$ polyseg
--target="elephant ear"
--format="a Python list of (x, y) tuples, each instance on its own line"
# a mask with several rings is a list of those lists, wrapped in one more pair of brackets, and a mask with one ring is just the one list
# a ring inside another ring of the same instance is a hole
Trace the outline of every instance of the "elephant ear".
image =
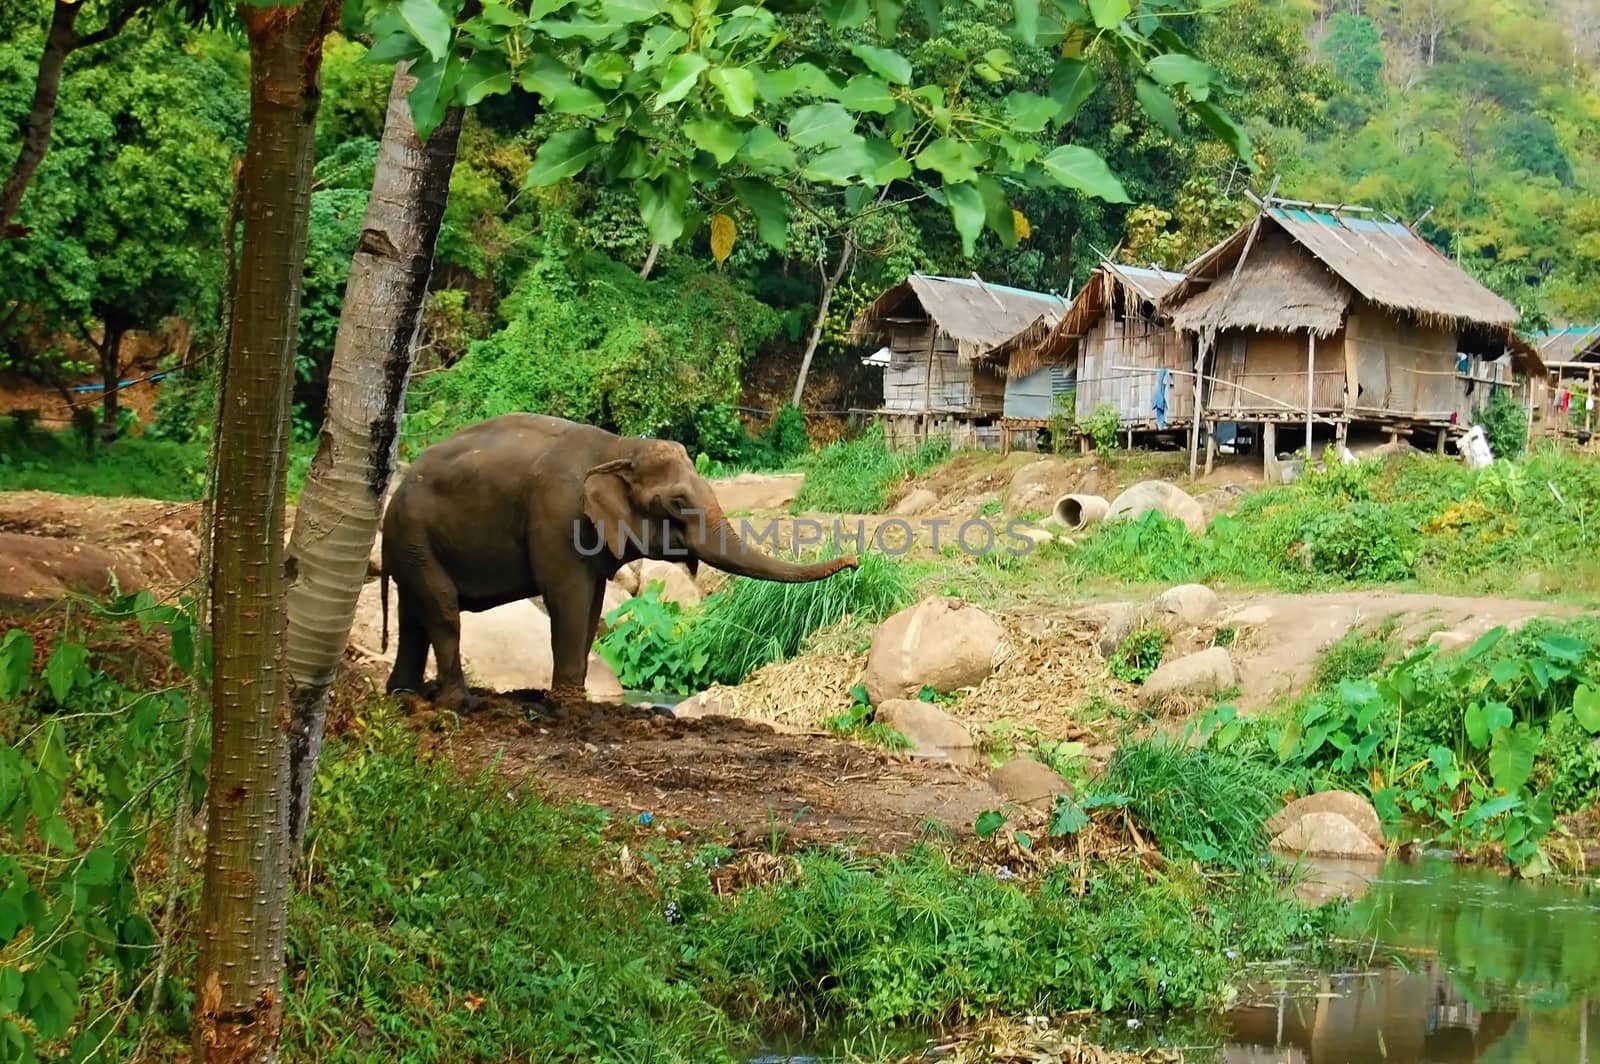
[(635, 518), (627, 477), (633, 466), (633, 459), (623, 458), (606, 462), (591, 469), (586, 474), (583, 489), (583, 508), (585, 517), (599, 530), (609, 550), (619, 561), (624, 559), (629, 530), (628, 526)]

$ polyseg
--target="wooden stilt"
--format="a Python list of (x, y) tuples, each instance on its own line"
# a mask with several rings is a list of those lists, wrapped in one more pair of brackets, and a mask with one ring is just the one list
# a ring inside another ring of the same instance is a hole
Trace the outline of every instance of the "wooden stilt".
[(1444, 455), (1446, 450), (1446, 444), (1448, 433), (1446, 429), (1441, 428), (1436, 435), (1435, 448), (1436, 455)]
[(1263, 475), (1268, 484), (1276, 483), (1281, 479), (1278, 473), (1278, 468), (1276, 444), (1276, 424), (1269, 421), (1262, 424)]
[(1204, 470), (1205, 475), (1209, 477), (1213, 472), (1217, 446), (1216, 422), (1208, 421), (1205, 428), (1207, 443)]
[(1335, 429), (1336, 441), (1336, 447), (1342, 456), (1343, 452), (1347, 449), (1349, 423), (1345, 420), (1341, 420), (1336, 423)]

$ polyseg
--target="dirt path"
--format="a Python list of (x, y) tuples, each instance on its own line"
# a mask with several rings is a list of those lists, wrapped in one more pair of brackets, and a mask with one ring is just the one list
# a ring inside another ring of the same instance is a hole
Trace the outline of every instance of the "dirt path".
[(1472, 639), (1501, 624), (1514, 628), (1536, 617), (1570, 616), (1580, 612), (1571, 606), (1544, 601), (1366, 591), (1296, 595), (1286, 594), (1259, 595), (1228, 601), (1229, 615), (1248, 617), (1251, 623), (1243, 626), (1241, 642), (1232, 653), (1242, 681), (1241, 708), (1260, 708), (1305, 688), (1310, 683), (1321, 650), (1354, 628), (1380, 625), (1391, 616), (1398, 615), (1396, 634), (1406, 646), (1421, 643), (1434, 631), (1452, 631)]
[(940, 763), (914, 762), (824, 734), (778, 729), (756, 722), (718, 717), (677, 720), (636, 707), (596, 705), (571, 716), (551, 716), (530, 692), (491, 698), (485, 707), (462, 717), (459, 730), (431, 728), (436, 720), (424, 703), (417, 703), (412, 723), (428, 729), (423, 743), (473, 768), (495, 764), (507, 780), (524, 780), (552, 796), (593, 804), (631, 818), (646, 813), (661, 821), (683, 820), (745, 845), (766, 843), (776, 836), (809, 843), (856, 842), (876, 850), (899, 850), (921, 839), (930, 820), (953, 832), (969, 832), (978, 814), (1003, 802), (980, 775)]

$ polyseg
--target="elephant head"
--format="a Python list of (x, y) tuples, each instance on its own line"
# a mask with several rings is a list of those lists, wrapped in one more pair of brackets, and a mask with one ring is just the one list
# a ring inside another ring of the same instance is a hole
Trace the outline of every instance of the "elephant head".
[(606, 549), (621, 562), (638, 556), (686, 561), (692, 573), (700, 561), (736, 575), (783, 582), (806, 582), (824, 579), (840, 571), (859, 566), (854, 556), (803, 565), (776, 559), (744, 543), (722, 511), (711, 485), (697, 474), (682, 444), (649, 440), (623, 440), (623, 454), (587, 470), (583, 488), (583, 515), (595, 527)]

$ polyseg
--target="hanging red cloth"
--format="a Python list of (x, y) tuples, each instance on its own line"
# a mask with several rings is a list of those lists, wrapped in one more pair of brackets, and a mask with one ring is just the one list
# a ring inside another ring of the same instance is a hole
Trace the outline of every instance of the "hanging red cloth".
[(1566, 412), (1570, 406), (1572, 395), (1569, 390), (1564, 389), (1559, 393), (1558, 406), (1558, 410), (1562, 412)]

